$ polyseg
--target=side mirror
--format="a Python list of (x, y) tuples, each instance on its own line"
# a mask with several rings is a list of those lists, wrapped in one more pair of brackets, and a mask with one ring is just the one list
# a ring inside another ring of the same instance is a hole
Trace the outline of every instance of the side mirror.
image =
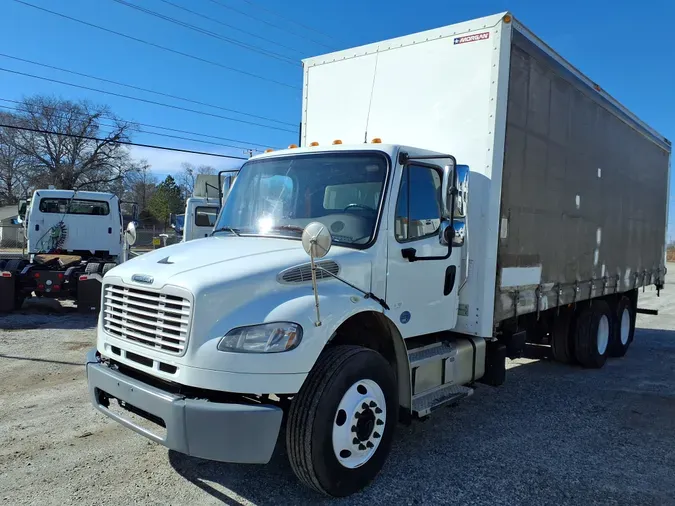
[(302, 235), (302, 244), (305, 251), (312, 259), (317, 258), (323, 258), (330, 250), (332, 243), (332, 237), (330, 232), (326, 226), (319, 222), (310, 222), (305, 228)]
[(452, 228), (453, 232), (452, 245), (460, 247), (464, 244), (466, 237), (466, 222), (468, 211), (468, 196), (469, 178), (470, 170), (468, 165), (457, 165), (455, 169), (454, 178), (454, 188), (452, 218)]
[(23, 199), (19, 201), (18, 206), (18, 220), (17, 218), (18, 223), (23, 223), (25, 219), (26, 213), (27, 211), (28, 201), (27, 199)]
[(134, 222), (132, 220), (127, 226), (125, 233), (125, 239), (128, 246), (132, 246), (136, 243), (137, 237), (137, 232), (136, 227)]
[(455, 172), (455, 162), (452, 157), (449, 164), (444, 167), (443, 172), (443, 176), (441, 188), (442, 214), (442, 218), (451, 219), (453, 208), (453, 197)]

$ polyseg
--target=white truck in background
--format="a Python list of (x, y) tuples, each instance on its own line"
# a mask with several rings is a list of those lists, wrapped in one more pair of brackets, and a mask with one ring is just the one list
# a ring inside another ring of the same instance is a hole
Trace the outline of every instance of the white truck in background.
[(194, 187), (193, 195), (186, 200), (185, 213), (173, 216), (171, 226), (181, 238), (181, 242), (208, 237), (212, 232), (219, 212), (226, 197), (236, 177), (238, 169), (221, 171), (216, 175), (197, 175)]
[(19, 210), (27, 242), (28, 258), (0, 258), (0, 311), (5, 312), (20, 308), (26, 298), (33, 296), (39, 297), (76, 300), (80, 312), (99, 311), (102, 277), (115, 266), (125, 261), (128, 248), (135, 240), (135, 225), (130, 222), (128, 230), (124, 230), (119, 198), (112, 193), (50, 189), (35, 190), (29, 202), (25, 201), (20, 204)]
[[(386, 460), (398, 421), (427, 416), (435, 409), (471, 395), (479, 382), (499, 386), (505, 379), (505, 356), (518, 357), (527, 342), (548, 345), (555, 360), (600, 369), (608, 358), (625, 355), (633, 339), (639, 287), (663, 287), (670, 144), (507, 13), (304, 60), (302, 147), (256, 156), (244, 164), (215, 225), (213, 236), (148, 253), (115, 269), (105, 280), (96, 348), (86, 358), (91, 403), (101, 412), (156, 442), (186, 454), (225, 462), (266, 463), (272, 457), (284, 416), (289, 463), (302, 483), (320, 492), (341, 497), (362, 489), (377, 475)], [(151, 430), (136, 418), (138, 414), (154, 425)]]

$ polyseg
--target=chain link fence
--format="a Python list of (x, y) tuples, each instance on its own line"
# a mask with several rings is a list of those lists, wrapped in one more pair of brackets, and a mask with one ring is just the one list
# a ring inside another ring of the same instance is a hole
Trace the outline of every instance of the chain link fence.
[(26, 240), (24, 234), (24, 228), (20, 225), (4, 225), (0, 224), (0, 257), (6, 258), (13, 257), (20, 257), (24, 255), (26, 251)]

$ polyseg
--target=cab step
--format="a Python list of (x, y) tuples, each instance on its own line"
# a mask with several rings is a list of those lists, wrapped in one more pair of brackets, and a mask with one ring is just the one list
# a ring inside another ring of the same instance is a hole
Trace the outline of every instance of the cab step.
[(423, 417), (428, 415), (434, 410), (446, 405), (466, 398), (473, 394), (474, 389), (466, 386), (456, 385), (444, 385), (436, 389), (414, 396), (412, 400), (412, 412), (419, 417)]
[(408, 351), (408, 356), (411, 369), (418, 367), (428, 362), (445, 358), (453, 354), (453, 348), (446, 342), (442, 342)]

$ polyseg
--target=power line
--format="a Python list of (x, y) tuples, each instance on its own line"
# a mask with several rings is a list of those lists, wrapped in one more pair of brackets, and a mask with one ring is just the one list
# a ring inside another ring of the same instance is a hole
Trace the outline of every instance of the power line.
[(197, 110), (166, 103), (131, 96), (72, 83), (55, 79), (4, 68), (0, 66), (0, 71), (6, 72), (64, 85), (110, 95), (118, 97), (141, 102), (203, 115), (265, 128), (287, 132), (296, 133), (296, 131), (285, 128), (268, 125), (245, 120)]
[(66, 19), (109, 33), (150, 46), (201, 62), (205, 63), (250, 77), (282, 86), (288, 88), (298, 90), (300, 87), (279, 81), (233, 67), (188, 53), (177, 50), (171, 48), (129, 35), (91, 23), (57, 12), (20, 0), (13, 0), (13, 1), (32, 8)]
[(284, 55), (242, 42), (228, 37), (222, 36), (214, 32), (202, 28), (198, 26), (167, 16), (156, 11), (135, 5), (123, 0), (111, 0), (119, 4), (149, 15), (169, 22), (197, 32), (211, 37), (249, 50), (278, 60), (292, 65), (299, 66), (298, 62)]
[(0, 124), (0, 128), (7, 128), (38, 133), (54, 135), (108, 143), (115, 144), (125, 145), (177, 152), (179, 152), (232, 159), (242, 160), (246, 160), (249, 158), (215, 153), (205, 152), (165, 146), (137, 143), (129, 141), (110, 140), (91, 136), (64, 133), (40, 129), (18, 126), (14, 125)]
[(247, 35), (289, 50), (298, 53), (302, 52), (296, 48), (291, 47), (246, 30), (244, 30), (234, 25), (226, 23), (220, 20), (200, 13), (177, 4), (169, 0), (158, 0), (164, 3), (199, 17), (240, 32)]
[(251, 14), (226, 4), (218, 0), (208, 0), (223, 8), (237, 13), (263, 23), (267, 25), (286, 32), (297, 37), (305, 39), (330, 50), (334, 50), (334, 48), (316, 40), (288, 29), (282, 26), (268, 21), (260, 17), (255, 16)]
[[(269, 147), (268, 145), (237, 139), (227, 138), (210, 134), (206, 134), (197, 132), (173, 128), (164, 126), (142, 123), (137, 121), (125, 120), (119, 119), (120, 121), (150, 128), (194, 135), (230, 142), (234, 142), (245, 145), (242, 149), (249, 149), (250, 146), (265, 147)], [(1, 98), (0, 101), (8, 102), (21, 105), (25, 103), (21, 101)], [(114, 121), (118, 120), (115, 116), (104, 115), (103, 117)], [(21, 112), (31, 112), (27, 109), (13, 108), (15, 110)], [(83, 117), (88, 115), (82, 113), (75, 113), (78, 115)], [(5, 108), (12, 109), (7, 106), (0, 106)]]
[(125, 83), (67, 69), (34, 61), (2, 53), (0, 53), (0, 56), (11, 59), (67, 73), (116, 85), (121, 86), (140, 91), (200, 105), (217, 109), (271, 122), (295, 127), (297, 124), (244, 112), (229, 108), (179, 96), (145, 88)]
[[(138, 132), (143, 134), (176, 139), (206, 144), (221, 147), (244, 150), (249, 150), (261, 152), (262, 150), (253, 148), (248, 146), (239, 146), (214, 142), (200, 139), (190, 138), (188, 137), (162, 133), (145, 130), (139, 128)], [(29, 112), (28, 110), (19, 108), (0, 105), (0, 108), (18, 112)], [(117, 128), (117, 125), (113, 125), (104, 123), (99, 123), (99, 126), (107, 128)]]
[(251, 0), (241, 0), (244, 2), (260, 10), (267, 12), (284, 20), (295, 24), (298, 26), (335, 41), (339, 42), (335, 37), (310, 26), (303, 24), (289, 16), (285, 16), (278, 12), (262, 5), (258, 2), (255, 2)]

